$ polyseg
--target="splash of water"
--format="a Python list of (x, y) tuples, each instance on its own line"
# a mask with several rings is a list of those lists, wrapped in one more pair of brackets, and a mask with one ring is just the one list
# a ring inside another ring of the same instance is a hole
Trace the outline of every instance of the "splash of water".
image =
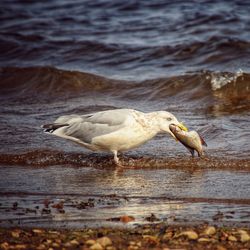
[(230, 73), (212, 72), (211, 75), (211, 86), (213, 91), (218, 90), (222, 88), (224, 86), (230, 83), (232, 83), (236, 84), (237, 79), (242, 76), (244, 72), (240, 69), (234, 73)]

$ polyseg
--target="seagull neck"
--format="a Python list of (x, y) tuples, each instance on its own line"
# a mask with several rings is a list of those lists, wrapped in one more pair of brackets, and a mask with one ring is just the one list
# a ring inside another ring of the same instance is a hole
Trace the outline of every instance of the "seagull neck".
[(152, 113), (148, 113), (147, 112), (146, 117), (148, 121), (148, 126), (152, 129), (156, 130), (156, 133), (159, 133), (161, 131), (159, 119), (157, 112), (150, 112)]

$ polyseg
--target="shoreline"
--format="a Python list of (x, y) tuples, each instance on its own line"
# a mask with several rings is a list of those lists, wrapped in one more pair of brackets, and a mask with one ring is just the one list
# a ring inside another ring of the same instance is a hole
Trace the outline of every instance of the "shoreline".
[(174, 249), (215, 249), (219, 250), (234, 249), (250, 249), (250, 228), (224, 226), (214, 226), (206, 224), (196, 225), (169, 225), (162, 223), (157, 224), (147, 224), (128, 229), (107, 227), (103, 228), (67, 229), (12, 228), (0, 228), (0, 248), (5, 250), (10, 249), (61, 249), (103, 250), (105, 249), (110, 250), (129, 249), (127, 250), (152, 249), (163, 249), (167, 250)]

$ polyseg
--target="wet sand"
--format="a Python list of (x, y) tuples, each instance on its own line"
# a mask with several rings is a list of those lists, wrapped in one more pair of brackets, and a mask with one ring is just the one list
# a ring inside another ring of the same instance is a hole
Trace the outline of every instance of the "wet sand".
[[(63, 159), (60, 153), (43, 151), (40, 155), (37, 151), (29, 154), (22, 154), (12, 157), (12, 164), (4, 166), (3, 161), (0, 170), (0, 175), (4, 177), (0, 184), (0, 226), (9, 227), (19, 226), (32, 228), (36, 225), (45, 228), (53, 226), (55, 228), (74, 228), (112, 226), (110, 227), (124, 226), (120, 222), (114, 219), (124, 215), (134, 216), (133, 226), (146, 224), (149, 216), (153, 214), (158, 218), (159, 222), (163, 222), (173, 225), (185, 223), (189, 224), (209, 222), (214, 224), (231, 226), (233, 225), (249, 227), (250, 215), (249, 209), (250, 205), (249, 186), (249, 161), (245, 159), (231, 160), (207, 157), (203, 159), (186, 157), (182, 158), (155, 159), (148, 157), (124, 156), (120, 158), (124, 165), (123, 169), (115, 167), (112, 156), (65, 154)], [(59, 166), (58, 159), (62, 159)], [(53, 166), (53, 159), (57, 164)]]

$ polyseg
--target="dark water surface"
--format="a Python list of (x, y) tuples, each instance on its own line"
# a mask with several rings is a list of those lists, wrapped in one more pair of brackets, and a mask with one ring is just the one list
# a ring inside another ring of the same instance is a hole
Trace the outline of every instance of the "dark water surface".
[[(146, 223), (145, 218), (153, 213), (161, 219), (171, 223), (203, 221), (229, 223), (240, 223), (249, 226), (250, 216), (250, 71), (250, 4), (246, 1), (235, 0), (227, 1), (107, 1), (103, 0), (89, 1), (29, 1), (3, 0), (0, 4), (0, 190), (0, 225), (10, 226), (19, 223), (23, 225), (47, 225), (80, 227), (87, 224), (110, 223), (108, 219), (126, 214), (133, 215), (136, 219), (135, 223)], [(168, 136), (160, 135), (142, 147), (127, 153), (121, 157), (125, 167), (123, 172), (117, 171), (111, 160), (111, 156), (105, 153), (95, 154), (61, 139), (43, 134), (39, 125), (52, 121), (62, 114), (81, 114), (115, 108), (133, 108), (147, 112), (158, 110), (168, 110), (191, 129), (198, 130), (204, 137), (208, 145), (205, 159), (191, 159), (185, 148)], [(50, 206), (61, 201), (64, 203), (64, 212)], [(46, 209), (47, 200), (51, 202)]]

